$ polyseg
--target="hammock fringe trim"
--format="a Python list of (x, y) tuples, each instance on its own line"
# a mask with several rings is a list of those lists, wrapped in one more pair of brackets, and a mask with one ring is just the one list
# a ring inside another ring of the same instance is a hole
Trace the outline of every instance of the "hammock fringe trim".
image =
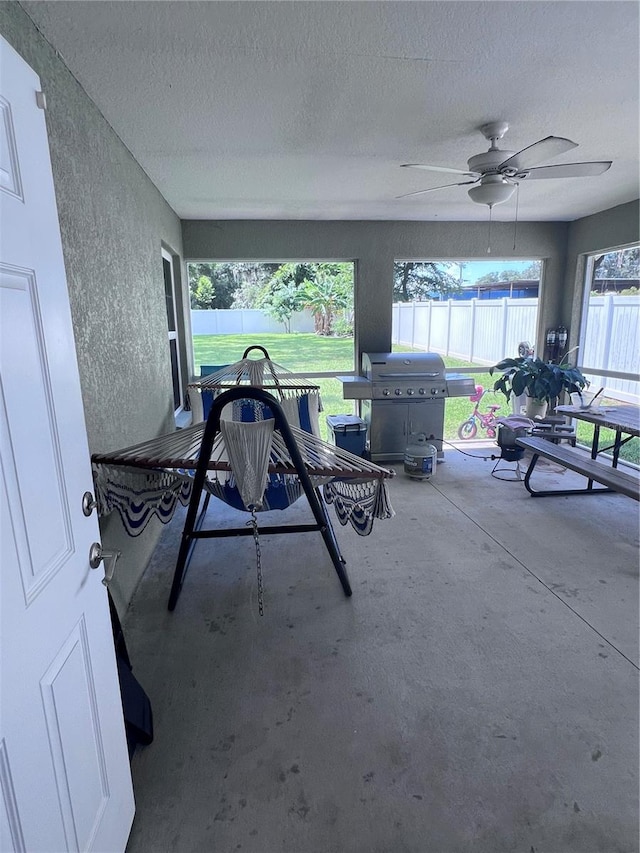
[[(154, 517), (165, 525), (173, 518), (178, 503), (188, 506), (206, 424), (202, 423), (108, 454), (93, 454), (92, 463), (96, 499), (100, 516), (117, 511), (129, 536), (138, 536)], [(204, 488), (209, 494), (242, 511), (285, 509), (305, 494), (298, 473), (282, 435), (260, 401), (251, 398), (235, 400), (230, 406), (239, 407), (233, 420), (220, 419), (220, 430), (215, 437), (208, 464)], [(386, 480), (396, 473), (326, 442), (292, 423), (296, 402), (291, 398), (283, 407), (306, 471), (314, 488), (324, 487), (324, 502), (332, 504), (341, 525), (350, 524), (359, 535), (369, 535), (374, 519), (393, 518)], [(261, 370), (256, 361), (249, 360), (251, 371)], [(247, 403), (251, 411), (239, 411)]]
[[(128, 534), (133, 537), (140, 535), (154, 517), (164, 525), (171, 521), (179, 504), (187, 507), (191, 495), (194, 469), (162, 469), (148, 470), (93, 462), (92, 467), (98, 512), (101, 517), (117, 511)], [(359, 535), (370, 535), (374, 520), (392, 518), (395, 514), (390, 502), (386, 480), (329, 480), (312, 476), (312, 485), (322, 486), (325, 503), (332, 504), (340, 525), (350, 524)], [(299, 479), (291, 474), (269, 474), (266, 487), (260, 497), (260, 511), (285, 510), (305, 494)], [(211, 495), (240, 510), (246, 510), (234, 473), (221, 471), (205, 480), (204, 489)]]

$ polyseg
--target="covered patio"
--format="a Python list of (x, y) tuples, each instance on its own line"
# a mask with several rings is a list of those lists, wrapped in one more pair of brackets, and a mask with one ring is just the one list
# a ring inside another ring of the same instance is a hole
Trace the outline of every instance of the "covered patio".
[[(266, 615), (257, 615), (255, 552), (250, 539), (199, 544), (174, 613), (165, 609), (184, 516), (177, 516), (165, 530), (126, 616), (125, 629), (134, 671), (151, 698), (155, 717), (155, 742), (135, 754), (132, 764), (138, 809), (127, 852), (237, 850), (253, 853), (436, 851), (583, 853), (638, 849), (638, 504), (619, 494), (531, 499), (521, 482), (503, 482), (490, 476), (494, 463), (449, 449), (430, 481), (411, 481), (401, 470), (389, 486), (396, 517), (378, 523), (365, 539), (335, 524), (355, 594), (345, 598), (317, 533), (263, 538), (261, 545)], [(548, 463), (544, 475), (552, 482), (565, 484), (575, 475)], [(233, 526), (236, 512), (218, 503), (209, 510)], [(307, 511), (302, 500), (289, 513), (298, 521)], [(469, 451), (480, 457), (496, 450), (495, 445)]]

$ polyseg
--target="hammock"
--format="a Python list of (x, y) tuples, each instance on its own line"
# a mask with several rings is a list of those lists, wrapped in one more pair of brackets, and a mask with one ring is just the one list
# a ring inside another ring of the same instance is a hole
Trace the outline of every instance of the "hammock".
[[(241, 360), (192, 381), (188, 387), (193, 423), (206, 420), (214, 400), (221, 392), (240, 386), (256, 387), (269, 391), (280, 403), (290, 423), (319, 437), (318, 413), (322, 410), (319, 393), (319, 386), (303, 377), (298, 377), (286, 368), (271, 360), (266, 349), (261, 346), (254, 345), (245, 349)], [(223, 418), (247, 421), (267, 419), (271, 417), (270, 411), (261, 411), (261, 404), (256, 401), (239, 400), (223, 414)], [(254, 349), (263, 353), (263, 358), (255, 359), (247, 357)], [(252, 406), (255, 412), (241, 411), (248, 406)]]
[[(262, 533), (321, 531), (346, 595), (351, 593), (344, 566), (319, 488), (323, 487), (325, 502), (332, 503), (341, 524), (350, 523), (359, 534), (368, 535), (376, 518), (389, 518), (395, 515), (389, 501), (386, 482), (395, 473), (323, 441), (289, 424), (282, 407), (274, 397), (262, 389), (243, 386), (224, 392), (217, 397), (206, 422), (109, 454), (93, 454), (92, 459), (98, 509), (102, 515), (117, 509), (129, 535), (138, 535), (153, 516), (166, 523), (172, 516), (178, 503), (189, 505), (169, 608), (175, 608), (187, 562), (196, 538), (232, 535), (247, 535), (255, 532), (245, 528), (232, 531), (200, 530), (211, 494), (240, 509), (252, 511), (284, 509), (305, 493), (314, 515), (315, 524), (261, 528)], [(249, 423), (224, 422), (220, 415), (227, 405), (247, 400), (259, 403), (263, 412), (269, 410), (274, 419)], [(254, 450), (256, 435), (262, 448), (258, 462)], [(198, 508), (203, 491), (206, 499), (198, 520)]]

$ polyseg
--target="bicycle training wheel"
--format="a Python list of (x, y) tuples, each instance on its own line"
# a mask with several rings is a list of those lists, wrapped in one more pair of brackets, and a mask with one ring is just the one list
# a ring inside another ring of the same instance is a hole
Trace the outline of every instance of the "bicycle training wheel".
[(468, 420), (463, 422), (458, 429), (458, 437), (463, 440), (468, 440), (472, 439), (476, 436), (477, 432), (477, 426), (473, 420)]

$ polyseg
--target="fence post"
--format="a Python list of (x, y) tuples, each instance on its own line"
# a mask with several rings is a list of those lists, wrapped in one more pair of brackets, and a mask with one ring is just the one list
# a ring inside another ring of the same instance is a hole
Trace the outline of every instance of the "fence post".
[(604, 337), (601, 368), (605, 369), (609, 368), (614, 312), (614, 295), (607, 292), (604, 296)]
[(470, 332), (469, 355), (469, 361), (473, 363), (475, 340), (476, 311), (477, 298), (472, 298), (471, 302), (471, 327)]
[(429, 300), (428, 305), (427, 328), (427, 351), (431, 351), (431, 340), (432, 318), (432, 310), (433, 300)]
[(412, 349), (415, 348), (415, 334), (416, 312), (416, 304), (415, 299), (412, 303), (412, 324), (411, 341), (411, 345)]
[(453, 300), (449, 298), (447, 309), (447, 329), (446, 338), (445, 353), (448, 357), (450, 346), (451, 323), (452, 313), (452, 306)]
[(498, 360), (500, 360), (507, 355), (506, 349), (508, 322), (508, 298), (504, 297), (502, 299), (502, 323), (501, 346), (501, 353)]

